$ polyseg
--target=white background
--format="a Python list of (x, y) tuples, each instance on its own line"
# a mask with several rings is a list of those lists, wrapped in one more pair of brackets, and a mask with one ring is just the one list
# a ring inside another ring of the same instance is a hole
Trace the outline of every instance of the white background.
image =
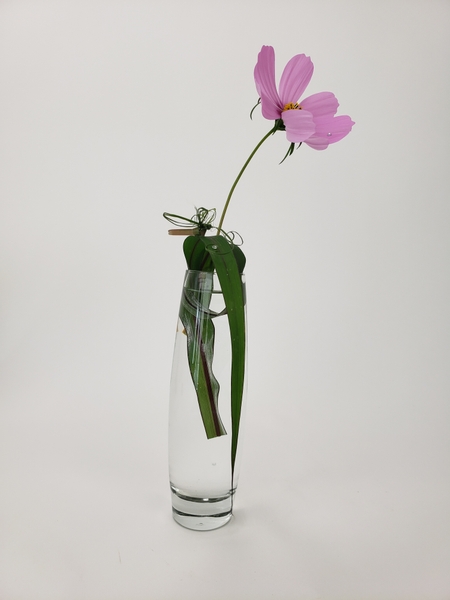
[[(443, 0), (310, 1), (2, 0), (0, 4), (1, 131), (0, 268), (0, 600), (225, 600), (449, 600), (450, 578), (449, 192), (450, 2)], [(288, 143), (281, 132), (265, 143), (236, 191), (225, 225), (244, 236), (249, 304), (249, 391), (244, 457), (234, 519), (227, 527), (210, 533), (189, 532), (172, 522), (167, 475), (167, 402), (175, 324), (184, 269), (180, 238), (168, 238), (163, 210), (191, 216), (195, 206), (220, 207), (237, 172), (256, 143), (272, 126), (256, 111), (252, 122), (247, 115), (257, 99), (252, 70), (262, 43), (276, 47), (278, 76), (289, 57), (301, 52), (311, 56), (316, 71), (306, 94), (331, 90), (357, 125), (347, 139), (321, 153), (304, 145), (280, 167)]]

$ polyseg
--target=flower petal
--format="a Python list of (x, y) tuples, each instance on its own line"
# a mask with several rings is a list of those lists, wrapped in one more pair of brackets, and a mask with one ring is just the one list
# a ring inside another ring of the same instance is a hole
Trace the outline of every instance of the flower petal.
[(333, 93), (329, 92), (322, 92), (311, 95), (300, 102), (301, 107), (313, 114), (314, 118), (326, 116), (332, 117), (336, 114), (339, 104), (337, 99)]
[(279, 88), (281, 101), (283, 106), (289, 103), (298, 101), (305, 90), (311, 79), (313, 73), (314, 67), (310, 58), (303, 54), (299, 54), (290, 59), (285, 68), (281, 77)]
[(316, 128), (314, 134), (304, 142), (315, 150), (322, 150), (327, 148), (329, 144), (338, 142), (346, 136), (351, 130), (354, 123), (349, 116), (345, 115), (334, 117), (320, 117), (314, 120)]
[(276, 88), (275, 79), (275, 55), (273, 47), (269, 46), (263, 46), (258, 56), (258, 60), (254, 70), (254, 77), (257, 90), (261, 100), (262, 113), (265, 118), (273, 120), (280, 118), (282, 107), (280, 99)]
[(308, 139), (315, 131), (315, 125), (313, 119), (313, 115), (309, 112), (305, 110), (294, 109), (292, 110), (287, 110), (283, 112), (281, 117), (286, 128), (286, 136), (289, 142), (299, 143)]

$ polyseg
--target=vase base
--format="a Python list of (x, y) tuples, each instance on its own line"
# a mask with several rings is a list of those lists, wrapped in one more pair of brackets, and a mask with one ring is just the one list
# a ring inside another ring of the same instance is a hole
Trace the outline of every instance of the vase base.
[(216, 529), (225, 525), (230, 521), (232, 514), (233, 495), (234, 491), (230, 491), (228, 494), (217, 497), (195, 497), (184, 494), (177, 488), (171, 485), (173, 518), (177, 523), (186, 528), (198, 531), (206, 531)]

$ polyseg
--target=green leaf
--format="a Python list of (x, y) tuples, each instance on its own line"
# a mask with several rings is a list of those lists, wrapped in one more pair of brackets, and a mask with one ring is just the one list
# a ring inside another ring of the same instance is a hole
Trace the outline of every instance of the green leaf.
[(242, 274), (244, 270), (246, 262), (246, 258), (243, 252), (240, 247), (235, 245), (232, 248), (238, 268), (240, 274)]
[(217, 437), (226, 433), (220, 418), (218, 407), (219, 384), (214, 376), (212, 368), (214, 353), (214, 329), (213, 318), (218, 315), (209, 309), (212, 290), (208, 291), (205, 287), (205, 282), (212, 281), (211, 274), (216, 271), (221, 286), (229, 325), (232, 357), (231, 364), (231, 414), (232, 428), (231, 455), (232, 475), (234, 471), (238, 442), (244, 384), (246, 336), (245, 327), (245, 301), (242, 280), (242, 274), (246, 261), (245, 255), (239, 247), (232, 244), (223, 236), (205, 236), (199, 235), (186, 238), (183, 248), (189, 270), (205, 272), (202, 283), (202, 272), (194, 274), (200, 279), (190, 292), (185, 291), (181, 305), (180, 316), (187, 334), (189, 365), (207, 438)]
[(237, 247), (233, 246), (222, 236), (206, 236), (200, 238), (206, 250), (210, 255), (220, 283), (226, 307), (229, 324), (232, 354), (231, 371), (231, 404), (232, 434), (231, 453), (232, 475), (234, 470), (237, 450), (244, 384), (245, 368), (245, 350), (246, 344), (244, 295), (240, 267), (245, 266), (245, 258), (241, 250), (236, 251)]
[(202, 240), (202, 236), (187, 236), (183, 245), (183, 249), (189, 271), (190, 270), (213, 272), (215, 270), (210, 256), (201, 240)]
[(218, 410), (218, 398), (220, 386), (214, 375), (212, 368), (214, 349), (215, 328), (211, 317), (213, 313), (209, 309), (212, 293), (213, 278), (211, 273), (201, 272), (188, 275), (180, 307), (180, 318), (184, 326), (187, 337), (187, 350), (190, 372), (197, 395), (198, 403), (206, 434), (208, 439), (227, 434), (220, 418)]

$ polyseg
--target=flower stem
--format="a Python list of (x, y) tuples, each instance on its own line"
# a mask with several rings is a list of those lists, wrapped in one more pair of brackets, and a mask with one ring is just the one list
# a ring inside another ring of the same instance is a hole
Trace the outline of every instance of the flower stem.
[(244, 164), (238, 175), (235, 180), (231, 188), (224, 206), (220, 220), (217, 228), (219, 235), (222, 229), (222, 226), (231, 198), (236, 187), (241, 177), (255, 154), (268, 137), (277, 131), (277, 122), (274, 127), (264, 136), (256, 146)]

